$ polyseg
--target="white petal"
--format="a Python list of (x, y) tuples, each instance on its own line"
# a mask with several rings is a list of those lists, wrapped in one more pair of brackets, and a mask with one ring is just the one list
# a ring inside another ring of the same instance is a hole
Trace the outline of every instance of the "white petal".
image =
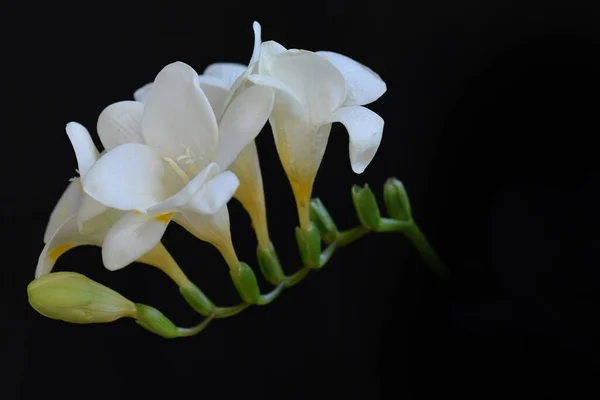
[(72, 216), (77, 213), (82, 202), (83, 195), (83, 191), (81, 187), (80, 178), (74, 178), (69, 184), (54, 208), (50, 216), (44, 235), (44, 243), (46, 244), (65, 221)]
[(219, 210), (226, 205), (228, 201), (232, 198), (239, 185), (239, 181), (235, 175), (230, 171), (226, 171), (221, 173), (214, 178), (207, 182), (185, 207), (185, 209), (193, 211), (203, 215), (210, 215), (214, 214)]
[(99, 246), (102, 242), (102, 231), (100, 234), (84, 236), (79, 233), (76, 214), (73, 214), (63, 222), (59, 228), (55, 231), (44, 247), (39, 257), (35, 272), (35, 279), (51, 272), (58, 258), (67, 251), (75, 247), (83, 245), (94, 245)]
[(86, 223), (101, 214), (107, 211), (108, 207), (105, 206), (90, 196), (85, 193), (80, 207), (77, 213), (77, 218), (78, 226), (80, 233), (85, 235), (91, 231), (93, 227)]
[(219, 120), (223, 112), (225, 105), (230, 93), (229, 87), (221, 80), (213, 76), (209, 76), (199, 75), (198, 80), (201, 88), (205, 94), (212, 108), (217, 121)]
[(228, 208), (225, 206), (212, 215), (202, 215), (189, 211), (185, 211), (181, 213), (177, 213), (173, 220), (199, 239), (212, 244), (218, 248), (226, 248), (231, 241), (230, 224)]
[(87, 129), (82, 125), (76, 122), (69, 122), (66, 126), (66, 131), (75, 152), (77, 160), (79, 173), (82, 179), (99, 157), (99, 153)]
[(350, 139), (350, 159), (353, 171), (358, 174), (363, 172), (372, 160), (381, 142), (384, 125), (384, 120), (378, 115), (365, 107), (357, 106), (349, 106), (338, 109), (333, 116), (331, 122), (340, 122), (346, 126)]
[(301, 50), (288, 50), (275, 58), (271, 66), (271, 75), (279, 79), (287, 85), (300, 100), (306, 110), (311, 123), (317, 125), (323, 124), (330, 118), (332, 113), (343, 104), (346, 96), (345, 79), (333, 64), (312, 52)]
[(181, 62), (176, 62), (168, 65), (160, 71), (146, 100), (142, 123), (142, 133), (145, 143), (155, 148), (162, 157), (168, 157), (174, 159), (189, 152), (194, 160), (198, 169), (202, 170), (214, 157), (216, 150), (218, 138), (218, 131), (217, 122), (211, 106), (199, 85), (198, 74), (188, 65)]
[(100, 158), (96, 164), (91, 168), (83, 182), (83, 188), (86, 193), (106, 206), (121, 210), (136, 210), (143, 213), (150, 207), (168, 197), (167, 186), (163, 179), (164, 169), (163, 162), (155, 150), (146, 145), (137, 143), (129, 143), (117, 147), (108, 152)]
[(109, 150), (125, 143), (143, 143), (141, 132), (141, 122), (144, 109), (144, 104), (138, 101), (122, 101), (110, 105), (103, 110), (99, 116), (97, 124), (97, 130), (101, 141), (106, 150)]
[(271, 67), (274, 60), (277, 56), (287, 50), (284, 46), (274, 41), (268, 41), (262, 43), (260, 47), (260, 51), (258, 71), (261, 74), (265, 74), (269, 75), (271, 71)]
[(127, 212), (110, 228), (102, 245), (102, 255), (104, 264), (106, 268), (112, 271), (120, 269), (130, 264), (150, 251), (159, 243), (170, 221), (170, 216), (164, 217), (163, 216), (155, 217), (149, 215), (132, 212)]
[(253, 202), (259, 202), (264, 203), (264, 198), (263, 183), (260, 165), (256, 144), (253, 140), (248, 146), (246, 146), (235, 161), (228, 169), (235, 174), (240, 183), (239, 187), (234, 195), (245, 207)]
[(273, 107), (274, 97), (273, 90), (267, 86), (252, 86), (233, 99), (232, 103), (227, 108), (219, 124), (219, 139), (217, 155), (215, 161), (219, 166), (223, 170), (227, 169), (235, 160), (241, 151), (251, 142), (255, 139), (266, 123), (271, 113)]
[(249, 63), (249, 65), (254, 64), (255, 62), (259, 61), (260, 53), (262, 38), (262, 29), (260, 24), (256, 21), (253, 22), (254, 42), (253, 51), (251, 59)]
[(191, 180), (179, 191), (172, 196), (148, 209), (148, 213), (164, 213), (177, 211), (177, 209), (189, 203), (196, 194), (200, 191), (207, 181), (211, 179), (217, 175), (219, 171), (219, 167), (216, 163), (211, 163)]
[(247, 66), (242, 64), (236, 63), (215, 63), (208, 66), (204, 71), (202, 75), (205, 76), (211, 76), (217, 78), (223, 82), (228, 88), (231, 88), (236, 79), (246, 71)]
[(292, 118), (284, 113), (275, 112), (270, 120), (279, 157), (289, 179), (298, 182), (305, 184), (312, 183), (316, 176), (326, 150), (331, 128), (331, 123), (327, 123), (320, 126), (316, 126), (301, 118)]
[(344, 105), (365, 105), (373, 102), (383, 95), (387, 91), (386, 83), (373, 70), (344, 55), (328, 51), (318, 51), (317, 54), (325, 58), (333, 64), (342, 74), (346, 80), (347, 96)]
[(279, 79), (266, 75), (258, 74), (248, 75), (248, 80), (256, 85), (267, 86), (275, 90), (275, 104), (278, 109), (284, 109), (288, 113), (298, 117), (304, 116), (304, 108), (300, 100), (292, 90), (284, 83)]
[(141, 102), (145, 102), (149, 92), (152, 87), (153, 83), (151, 82), (150, 82), (141, 87), (134, 92), (133, 96), (135, 101)]

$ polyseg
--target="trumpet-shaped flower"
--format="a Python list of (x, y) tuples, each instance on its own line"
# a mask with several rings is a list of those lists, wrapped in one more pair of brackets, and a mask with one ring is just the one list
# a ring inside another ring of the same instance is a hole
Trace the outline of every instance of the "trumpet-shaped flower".
[(350, 160), (354, 173), (362, 173), (374, 157), (381, 141), (384, 123), (382, 118), (363, 106), (379, 98), (386, 90), (386, 85), (376, 73), (350, 58), (340, 54), (326, 51), (314, 52), (286, 48), (273, 40), (261, 43), (257, 67), (246, 78), (255, 84), (267, 86), (275, 90), (275, 104), (270, 120), (278, 153), (295, 194), (302, 228), (307, 229), (309, 224), (308, 207), (314, 181), (327, 145), (332, 123), (341, 122), (348, 130)]
[[(208, 66), (198, 78), (199, 84), (206, 96), (213, 110), (217, 121), (221, 121), (225, 112), (231, 105), (231, 101), (244, 90), (253, 85), (245, 79), (252, 71), (256, 70), (261, 41), (261, 25), (254, 21), (253, 27), (255, 39), (253, 53), (249, 65), (245, 65), (237, 63), (215, 63)], [(263, 183), (258, 154), (255, 142), (251, 141), (241, 152), (229, 168), (237, 177), (239, 181), (239, 186), (234, 196), (243, 206), (251, 217), (260, 247), (266, 249), (271, 247), (268, 230), (266, 212)], [(134, 92), (134, 99), (141, 102), (145, 101), (153, 84), (149, 83)]]
[[(38, 278), (51, 272), (58, 258), (67, 251), (76, 247), (84, 245), (102, 246), (106, 236), (112, 225), (119, 220), (123, 212), (105, 207), (83, 192), (81, 181), (86, 175), (90, 167), (97, 161), (99, 154), (86, 128), (74, 121), (67, 124), (66, 131), (75, 151), (78, 164), (79, 177), (73, 178), (52, 212), (44, 236), (44, 248), (39, 257), (34, 277)], [(157, 267), (165, 272), (181, 285), (187, 280), (181, 272), (176, 263), (162, 244), (158, 243), (154, 248), (139, 257), (137, 261)]]
[(236, 175), (226, 170), (246, 145), (252, 141), (265, 124), (273, 106), (273, 91), (269, 88), (256, 86), (248, 89), (235, 98), (219, 121), (201, 87), (198, 75), (190, 66), (178, 61), (165, 67), (157, 76), (153, 84), (146, 88), (145, 101), (123, 101), (111, 105), (102, 112), (98, 121), (98, 133), (105, 147), (109, 143), (116, 146), (97, 161), (82, 180), (84, 191), (100, 203), (126, 213), (111, 227), (103, 246), (103, 259), (108, 269), (121, 268), (147, 252), (159, 242), (171, 220), (178, 222), (195, 235), (214, 244), (222, 252), (231, 267), (238, 264), (231, 242), (226, 204), (237, 190), (239, 183)]

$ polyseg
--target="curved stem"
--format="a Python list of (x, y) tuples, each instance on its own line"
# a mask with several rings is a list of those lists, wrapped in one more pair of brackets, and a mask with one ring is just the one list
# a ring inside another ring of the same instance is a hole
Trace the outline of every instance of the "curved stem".
[(407, 228), (402, 231), (409, 240), (418, 251), (425, 262), (442, 282), (455, 286), (457, 283), (452, 277), (448, 269), (441, 259), (417, 224), (413, 220)]
[(214, 313), (209, 316), (201, 323), (193, 327), (189, 328), (178, 328), (179, 337), (187, 337), (195, 335), (199, 333), (205, 329), (215, 317)]
[(266, 294), (262, 295), (257, 303), (257, 305), (264, 305), (268, 304), (278, 297), (285, 287), (285, 280), (280, 283), (270, 292)]
[(336, 242), (338, 248), (345, 246), (361, 238), (366, 235), (369, 231), (365, 226), (359, 226), (339, 233), (333, 242)]
[(216, 307), (215, 310), (215, 318), (218, 319), (230, 317), (236, 315), (241, 312), (243, 311), (251, 305), (246, 303), (242, 303), (235, 306), (225, 307)]
[(287, 287), (291, 287), (295, 285), (304, 279), (304, 278), (311, 270), (312, 269), (305, 267), (303, 267), (293, 274), (289, 276), (284, 280), (285, 285), (286, 289)]

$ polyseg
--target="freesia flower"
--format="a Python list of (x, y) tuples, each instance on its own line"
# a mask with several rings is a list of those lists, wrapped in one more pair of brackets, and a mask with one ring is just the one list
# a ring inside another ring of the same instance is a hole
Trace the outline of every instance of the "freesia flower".
[[(81, 185), (81, 181), (98, 158), (99, 154), (86, 128), (77, 122), (69, 122), (65, 128), (76, 154), (80, 177), (73, 178), (52, 212), (44, 236), (45, 245), (39, 257), (35, 273), (36, 278), (50, 273), (59, 257), (72, 248), (84, 245), (102, 246), (107, 233), (112, 225), (122, 216), (123, 212), (107, 208), (84, 193)], [(146, 254), (141, 255), (137, 261), (154, 266), (164, 271), (177, 282), (181, 283), (187, 280), (175, 262), (162, 244), (160, 242)]]
[[(268, 230), (263, 183), (258, 154), (255, 142), (251, 141), (241, 152), (237, 158), (229, 168), (237, 177), (239, 181), (239, 186), (234, 196), (243, 206), (250, 216), (260, 247), (264, 249), (271, 249), (271, 245)], [(248, 66), (237, 63), (216, 63), (209, 65), (199, 77), (199, 84), (206, 96), (213, 110), (217, 121), (221, 120), (226, 110), (234, 98), (251, 85), (247, 85), (248, 81), (240, 78), (243, 74), (245, 78), (255, 68), (260, 49), (261, 37), (261, 25), (254, 21), (253, 25), (255, 40), (253, 54)], [(134, 100), (144, 102), (153, 84), (149, 83), (134, 92)]]
[(332, 123), (341, 122), (346, 128), (350, 137), (349, 151), (352, 168), (355, 173), (362, 173), (374, 157), (381, 141), (384, 122), (382, 118), (363, 106), (377, 100), (386, 90), (386, 85), (377, 74), (368, 68), (346, 56), (328, 51), (311, 52), (306, 50), (287, 49), (275, 41), (268, 41), (261, 44), (258, 60), (258, 71), (253, 71), (246, 78), (255, 84), (268, 86), (275, 90), (275, 104), (270, 120), (278, 153), (294, 192), (298, 208), (301, 227), (306, 230), (309, 225), (309, 203), (313, 184), (327, 145)]
[(185, 63), (177, 62), (168, 65), (159, 73), (148, 91), (145, 101), (123, 101), (108, 106), (101, 114), (98, 121), (98, 132), (102, 142), (117, 145), (97, 161), (82, 180), (84, 191), (105, 206), (126, 212), (109, 230), (103, 245), (103, 260), (108, 269), (121, 268), (147, 252), (159, 242), (170, 221), (174, 220), (196, 236), (215, 245), (233, 269), (239, 263), (231, 242), (228, 213), (226, 205), (239, 186), (238, 178), (227, 169), (246, 145), (252, 141), (265, 124), (273, 106), (273, 93), (270, 88), (255, 86), (246, 90), (234, 99), (218, 121), (212, 108), (199, 83), (198, 73)]

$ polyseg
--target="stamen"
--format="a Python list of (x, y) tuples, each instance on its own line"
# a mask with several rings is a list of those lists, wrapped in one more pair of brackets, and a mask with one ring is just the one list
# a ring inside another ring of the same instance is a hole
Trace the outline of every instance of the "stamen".
[(189, 178), (188, 176), (179, 166), (175, 161), (170, 158), (164, 158), (164, 160), (170, 164), (170, 165), (180, 177), (183, 181), (185, 183), (189, 182)]

